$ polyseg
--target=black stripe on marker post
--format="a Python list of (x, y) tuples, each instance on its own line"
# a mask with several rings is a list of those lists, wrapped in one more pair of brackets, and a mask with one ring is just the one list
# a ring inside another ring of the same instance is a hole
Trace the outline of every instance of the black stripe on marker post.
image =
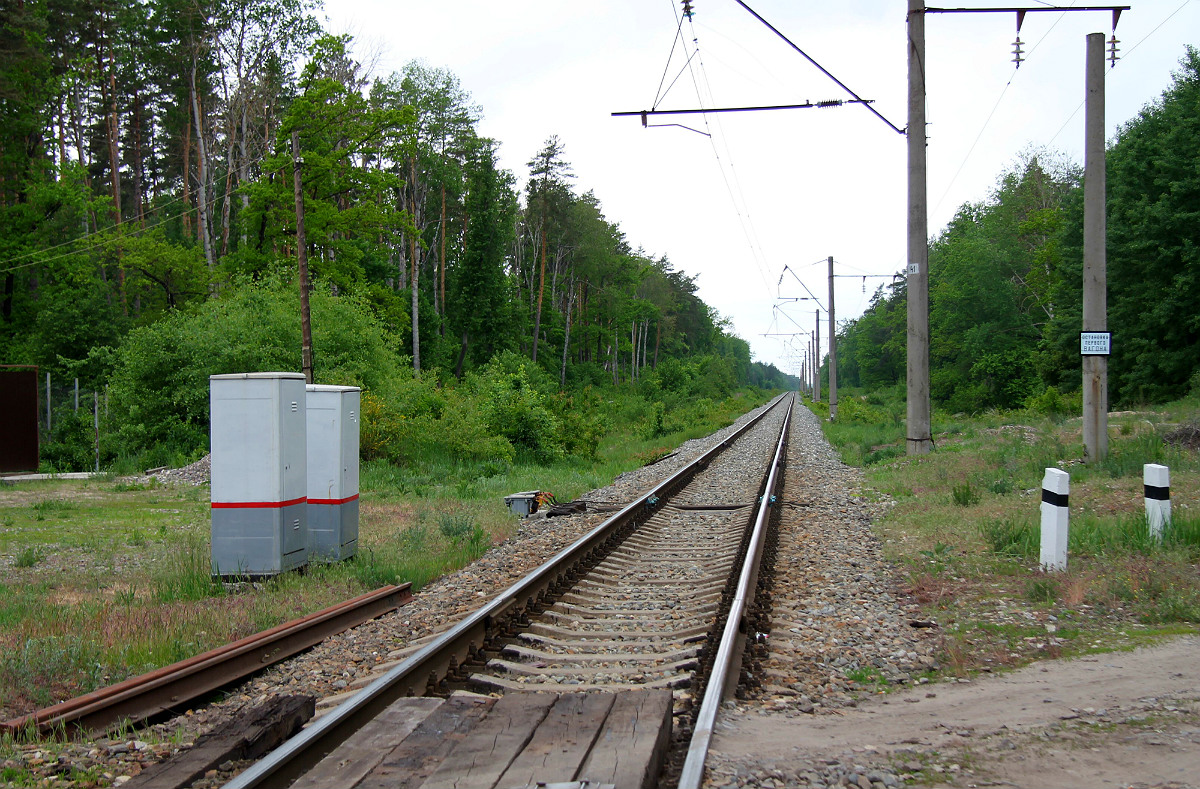
[(1160, 501), (1170, 501), (1169, 487), (1154, 486), (1150, 485), (1144, 485), (1144, 495), (1145, 499)]
[(1042, 490), (1042, 502), (1052, 504), (1050, 505), (1061, 507), (1068, 507), (1069, 494), (1059, 494), (1044, 488)]

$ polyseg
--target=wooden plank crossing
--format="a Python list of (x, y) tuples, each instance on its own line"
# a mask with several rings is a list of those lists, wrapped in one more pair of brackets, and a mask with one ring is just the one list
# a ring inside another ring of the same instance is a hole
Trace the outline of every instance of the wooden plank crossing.
[(336, 748), (294, 785), (308, 789), (331, 787), (430, 789), (531, 789), (535, 787), (559, 787), (575, 789), (643, 789), (655, 786), (664, 761), (671, 734), (672, 694), (667, 690), (639, 690), (618, 692), (564, 693), (509, 692), (498, 698), (459, 693), (447, 699), (407, 698), (394, 702), (379, 718)]

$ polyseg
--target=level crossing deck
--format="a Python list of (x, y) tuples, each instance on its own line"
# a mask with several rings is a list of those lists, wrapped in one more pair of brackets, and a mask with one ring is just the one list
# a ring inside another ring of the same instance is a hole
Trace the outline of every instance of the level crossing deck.
[(566, 693), (509, 692), (498, 698), (471, 694), (456, 694), (448, 698), (403, 698), (329, 754), (293, 785), (297, 789), (351, 787), (362, 789), (520, 789), (561, 786), (582, 789), (638, 789), (655, 786), (671, 739), (672, 695), (667, 689), (614, 692)]

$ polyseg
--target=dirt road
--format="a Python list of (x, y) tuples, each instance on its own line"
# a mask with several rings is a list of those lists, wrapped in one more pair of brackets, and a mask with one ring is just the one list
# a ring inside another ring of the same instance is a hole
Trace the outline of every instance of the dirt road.
[(1060, 661), (1043, 661), (1009, 673), (964, 682), (952, 680), (921, 685), (864, 700), (856, 708), (816, 715), (772, 713), (750, 702), (727, 711), (713, 748), (717, 768), (710, 777), (711, 786), (808, 786), (832, 783), (845, 773), (886, 786), (882, 778), (941, 786), (1099, 787), (1200, 787), (1200, 637), (1184, 636), (1155, 647)]

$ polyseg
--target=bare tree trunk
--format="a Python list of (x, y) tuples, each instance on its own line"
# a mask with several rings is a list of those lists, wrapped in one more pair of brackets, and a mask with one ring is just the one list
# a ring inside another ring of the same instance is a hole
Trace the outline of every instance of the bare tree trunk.
[[(239, 143), (240, 156), (239, 165), (239, 184), (246, 184), (249, 178), (248, 167), (247, 136), (248, 131), (247, 112), (244, 101), (241, 116), (241, 131)], [(243, 191), (241, 198), (243, 213), (249, 208), (249, 195)], [(241, 235), (241, 247), (245, 247), (247, 240), (245, 225), (243, 220)]]
[(614, 340), (612, 350), (611, 360), (613, 376), (613, 383), (615, 387), (619, 384), (618, 362), (617, 343), (617, 336), (614, 331)]
[[(440, 242), (439, 246), (438, 273), (435, 290), (435, 313), (439, 315), (445, 314), (445, 266), (446, 260), (445, 256), (446, 242), (446, 202), (445, 187), (444, 182), (441, 186), (441, 207), (439, 228)], [(440, 332), (444, 337), (444, 323)]]
[(535, 323), (533, 336), (532, 357), (531, 355), (532, 362), (536, 363), (540, 330), (544, 289), (546, 254), (546, 239), (545, 230), (544, 226), (541, 239), (540, 272), (537, 303), (535, 317)]
[(464, 331), (462, 338), (458, 360), (456, 365), (455, 374), (456, 379), (461, 380), (463, 371), (464, 362), (468, 347), (468, 334)]
[(119, 128), (116, 100), (115, 71), (115, 64), (110, 43), (109, 54), (108, 106), (109, 111), (108, 120), (108, 144), (109, 150), (114, 220), (116, 225), (120, 227), (122, 218), (120, 194), (120, 180), (119, 171), (120, 163), (118, 142)]
[(573, 290), (567, 300), (565, 330), (560, 375), (560, 388), (565, 389), (565, 380), (566, 368), (570, 343), (571, 315), (572, 307), (574, 299)]
[(144, 228), (145, 224), (144, 197), (142, 139), (142, 105), (140, 97), (135, 92), (133, 110), (134, 158), (132, 174), (134, 189), (135, 213), (139, 227)]
[(190, 236), (192, 231), (191, 220), (191, 195), (190, 191), (191, 179), (191, 131), (192, 125), (190, 119), (185, 123), (184, 134), (183, 161), (183, 197), (185, 209), (182, 215), (184, 236)]
[(629, 356), (629, 378), (630, 384), (637, 380), (637, 321), (629, 325), (629, 343), (632, 347)]
[(411, 285), (411, 315), (412, 337), (413, 367), (415, 376), (419, 377), (421, 372), (420, 357), (419, 332), (419, 257), (417, 251), (416, 237), (412, 237), (410, 244), (412, 262)]
[(198, 181), (197, 200), (199, 232), (202, 240), (206, 262), (210, 272), (215, 268), (215, 263), (209, 226), (206, 186), (206, 164), (207, 156), (203, 133), (202, 118), (199, 97), (196, 90), (196, 54), (193, 55), (190, 77), (190, 91), (197, 138), (198, 168)]
[(57, 101), (57, 127), (58, 131), (57, 138), (59, 153), (59, 168), (61, 173), (62, 169), (68, 161), (66, 149), (66, 118), (64, 117), (65, 111), (63, 106), (65, 97), (60, 94)]
[[(113, 217), (116, 228), (120, 229), (122, 221), (120, 182), (119, 120), (118, 122), (115, 76), (116, 65), (110, 38), (108, 44), (108, 120), (108, 141), (113, 203)], [(128, 315), (128, 307), (125, 286), (125, 272), (120, 260), (121, 254), (118, 248), (117, 254), (118, 262), (117, 269), (119, 294), (123, 314)]]
[(226, 173), (221, 215), (221, 243), (220, 254), (222, 258), (228, 254), (230, 229), (232, 191), (234, 167), (233, 168), (234, 142), (231, 136), (227, 144)]
[(652, 369), (656, 369), (658, 361), (661, 336), (661, 321), (656, 321), (656, 339), (654, 356), (653, 358)]
[(649, 318), (642, 322), (641, 353), (640, 365), (643, 370), (646, 365), (646, 357), (648, 341), (648, 332)]

